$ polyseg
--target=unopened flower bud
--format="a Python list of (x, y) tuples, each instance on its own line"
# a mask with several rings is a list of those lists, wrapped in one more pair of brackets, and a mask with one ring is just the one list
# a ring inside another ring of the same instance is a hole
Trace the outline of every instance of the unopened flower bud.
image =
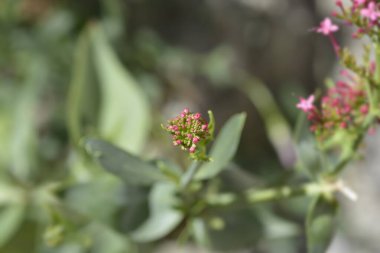
[(198, 137), (194, 137), (192, 140), (194, 144), (195, 142), (195, 144), (199, 142), (200, 139)]
[(194, 153), (196, 148), (196, 146), (191, 146), (189, 150), (190, 153)]
[(198, 119), (202, 116), (201, 115), (200, 113), (196, 113), (195, 115), (194, 113), (194, 119)]

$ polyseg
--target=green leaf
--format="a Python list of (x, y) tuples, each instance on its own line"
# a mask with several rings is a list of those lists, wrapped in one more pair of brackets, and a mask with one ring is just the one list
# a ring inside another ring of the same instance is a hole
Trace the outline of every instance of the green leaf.
[(12, 168), (12, 174), (18, 178), (25, 181), (33, 177), (38, 170), (36, 149), (38, 151), (38, 136), (36, 123), (34, 123), (37, 111), (36, 108), (39, 104), (40, 95), (48, 76), (47, 66), (46, 62), (39, 57), (35, 57), (34, 64), (27, 69), (26, 76), (26, 80), (19, 94), (15, 99), (15, 107), (11, 137), (10, 153)]
[[(32, 235), (37, 235), (41, 236), (40, 231), (41, 233), (41, 223), (37, 223), (36, 221), (31, 221), (27, 219), (23, 219), (20, 223), (15, 230), (16, 230), (9, 239), (6, 244), (2, 245), (1, 252), (11, 253), (28, 252), (35, 252), (37, 248), (37, 244), (41, 241), (39, 236), (39, 240), (36, 240), (36, 237)], [(3, 225), (4, 226), (2, 222), (0, 226), (2, 230)]]
[(105, 170), (115, 175), (121, 179), (128, 184), (133, 185), (150, 185), (158, 181), (165, 180), (165, 177), (160, 173), (159, 169), (131, 154), (107, 142), (97, 139), (89, 139), (84, 140), (84, 146), (87, 152), (95, 158)]
[(197, 244), (203, 247), (207, 248), (211, 246), (211, 244), (209, 236), (207, 229), (207, 225), (203, 219), (199, 218), (196, 218), (192, 220), (192, 230), (194, 239)]
[(10, 205), (10, 206), (3, 207), (5, 208), (0, 212), (0, 248), (8, 242), (17, 231), (21, 224), (23, 220), (25, 208), (21, 205)]
[(221, 209), (208, 213), (205, 222), (207, 225), (207, 231), (201, 232), (206, 234), (202, 235), (203, 239), (198, 237), (197, 241), (202, 244), (202, 240), (207, 240), (203, 243), (209, 243), (212, 249), (218, 251), (229, 251), (234, 252), (252, 247), (257, 245), (258, 241), (263, 235), (263, 228), (260, 220), (252, 208), (237, 208), (235, 209)]
[(209, 132), (212, 137), (214, 136), (215, 124), (215, 119), (212, 111), (210, 109), (208, 112), (209, 119), (209, 123), (208, 126)]
[(23, 202), (24, 200), (24, 189), (14, 184), (15, 183), (5, 182), (4, 176), (2, 176), (2, 181), (4, 182), (0, 182), (0, 206), (18, 203), (18, 204)]
[(148, 242), (156, 240), (161, 238), (165, 236), (170, 233), (173, 229), (179, 225), (183, 218), (183, 214), (179, 211), (173, 208), (178, 205), (179, 200), (175, 196), (176, 191), (176, 187), (172, 184), (163, 183), (159, 183), (154, 185), (151, 191), (149, 198), (150, 215), (148, 219), (137, 229), (132, 233), (132, 238), (139, 242)]
[(60, 224), (55, 224), (57, 225), (51, 225), (47, 227), (43, 235), (43, 241), (50, 247), (55, 247), (59, 245), (63, 242), (65, 234), (65, 228), (64, 226)]
[(78, 144), (81, 137), (87, 134), (86, 131), (91, 127), (95, 130), (97, 126), (98, 108), (98, 92), (99, 88), (96, 84), (96, 77), (91, 60), (91, 43), (89, 35), (87, 31), (86, 31), (81, 34), (76, 46), (74, 55), (73, 72), (70, 85), (67, 104), (67, 119), (69, 132), (71, 137), (75, 144)]
[(151, 118), (148, 101), (142, 89), (127, 70), (122, 65), (113, 51), (101, 26), (97, 25), (92, 25), (90, 32), (93, 43), (95, 67), (99, 76), (102, 99), (100, 114), (99, 128), (101, 136), (132, 153), (136, 153), (140, 151), (147, 140), (149, 134), (151, 123)]
[(282, 163), (288, 167), (292, 167), (292, 161), (295, 154), (291, 129), (285, 117), (281, 111), (278, 104), (268, 88), (261, 80), (252, 77), (240, 86), (242, 90), (248, 97), (257, 109), (263, 121), (269, 139)]
[(320, 172), (321, 174), (321, 168), (325, 169), (323, 162), (323, 155), (317, 147), (315, 141), (312, 137), (308, 137), (310, 138), (305, 138), (301, 141), (298, 143), (297, 150), (298, 161), (297, 162), (297, 167), (298, 171), (306, 172), (310, 177), (317, 178), (319, 174)]
[(221, 130), (216, 139), (211, 149), (210, 154), (212, 161), (204, 164), (199, 170), (195, 177), (197, 179), (206, 179), (214, 177), (224, 169), (225, 169), (228, 164), (234, 156), (237, 150), (240, 138), (245, 121), (246, 117), (246, 113), (241, 113), (233, 116), (228, 120)]
[(139, 227), (148, 219), (149, 215), (149, 205), (148, 201), (151, 188), (142, 186), (132, 186), (126, 185), (123, 190), (123, 199), (125, 202), (123, 208), (118, 211), (118, 215), (121, 219), (121, 223), (118, 226), (123, 232), (128, 233), (132, 232)]
[(92, 249), (91, 252), (96, 253), (101, 253), (105, 252), (110, 253), (120, 253), (124, 252), (133, 253), (137, 252), (137, 249), (129, 238), (123, 235), (118, 233), (107, 226), (100, 224), (94, 223), (89, 226), (88, 231), (93, 241), (93, 243), (91, 246)]
[(327, 199), (323, 196), (318, 196), (311, 205), (306, 222), (307, 240), (308, 253), (325, 253), (331, 241), (333, 235), (334, 229), (334, 219), (338, 209), (338, 204), (335, 199)]
[(105, 224), (111, 224), (117, 210), (122, 205), (121, 201), (123, 198), (122, 191), (124, 184), (116, 178), (111, 176), (107, 177), (103, 176), (91, 181), (71, 186), (67, 191), (65, 195), (65, 204), (73, 210), (92, 219)]
[(168, 160), (157, 160), (156, 163), (157, 166), (160, 170), (163, 175), (169, 180), (178, 185), (180, 184), (181, 176), (183, 172), (182, 171), (180, 167), (176, 164)]

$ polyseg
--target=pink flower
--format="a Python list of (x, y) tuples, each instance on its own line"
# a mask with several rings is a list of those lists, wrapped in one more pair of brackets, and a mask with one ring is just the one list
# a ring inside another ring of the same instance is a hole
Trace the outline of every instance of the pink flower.
[(367, 0), (354, 0), (354, 4), (357, 5), (361, 5), (365, 4)]
[(195, 144), (199, 142), (200, 139), (198, 137), (194, 137), (192, 140), (194, 144), (195, 142)]
[(194, 115), (194, 119), (198, 119), (201, 118), (201, 114), (199, 113), (195, 113)]
[(372, 127), (368, 129), (368, 134), (370, 135), (374, 135), (376, 132), (376, 128)]
[(375, 21), (380, 17), (380, 13), (377, 9), (376, 3), (374, 2), (370, 2), (367, 7), (368, 8), (363, 8), (361, 11), (361, 15), (371, 20), (371, 21)]
[(366, 114), (367, 114), (369, 110), (369, 106), (366, 104), (362, 105), (360, 108), (360, 112), (365, 115)]
[(196, 148), (197, 147), (193, 145), (193, 146), (190, 147), (189, 151), (190, 153), (194, 153)]
[(330, 35), (335, 32), (339, 30), (339, 27), (337, 25), (333, 24), (330, 18), (325, 18), (320, 24), (320, 25), (317, 29), (316, 27), (316, 32), (320, 33), (327, 36), (328, 35)]
[(310, 95), (307, 99), (302, 98), (301, 96), (300, 101), (296, 106), (299, 110), (300, 109), (305, 112), (310, 112), (314, 107), (313, 103), (315, 98), (314, 95)]
[(339, 27), (337, 25), (333, 24), (330, 18), (326, 18), (320, 23), (319, 27), (315, 28), (314, 31), (315, 31), (329, 37), (330, 39), (336, 54), (339, 58), (340, 51), (340, 47), (335, 38), (333, 35), (333, 33), (339, 30)]
[(374, 74), (376, 70), (376, 62), (372, 61), (371, 60), (369, 69), (371, 74)]

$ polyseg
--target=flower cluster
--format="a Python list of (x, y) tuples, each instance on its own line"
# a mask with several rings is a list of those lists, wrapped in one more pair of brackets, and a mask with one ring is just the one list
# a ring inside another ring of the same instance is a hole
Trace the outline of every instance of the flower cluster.
[[(315, 105), (315, 98), (313, 94), (307, 98), (301, 98), (296, 107), (305, 112), (311, 125), (310, 130), (314, 132), (319, 140), (325, 140), (331, 137), (338, 132), (344, 131), (355, 134), (359, 133), (364, 125), (367, 130), (372, 124), (363, 124), (370, 114), (370, 122), (374, 123), (379, 120), (372, 110), (379, 107), (378, 92), (379, 72), (377, 64), (371, 58), (371, 46), (364, 46), (365, 52), (361, 62), (357, 61), (353, 54), (346, 48), (342, 49), (334, 37), (334, 33), (340, 29), (339, 26), (333, 23), (330, 18), (325, 18), (314, 31), (328, 37), (331, 41), (340, 62), (346, 69), (341, 72), (344, 81), (340, 80), (327, 89), (326, 93), (322, 96), (319, 106)], [(359, 38), (363, 35), (368, 35), (374, 44), (379, 44), (380, 24), (380, 4), (374, 0), (351, 0), (350, 6), (345, 6), (341, 0), (337, 0), (336, 4), (340, 11), (332, 14), (337, 18), (343, 20), (344, 25), (357, 27), (352, 37)]]
[[(340, 11), (333, 12), (333, 16), (343, 21), (344, 24), (348, 26), (355, 27), (354, 33), (352, 34), (353, 38), (360, 38), (364, 35), (368, 35), (374, 42), (380, 42), (380, 4), (375, 0), (351, 0), (351, 2), (347, 7), (343, 4), (342, 0), (337, 0), (336, 5)], [(338, 56), (341, 52), (340, 49), (341, 49), (335, 38), (333, 34), (339, 30), (339, 26), (333, 23), (330, 18), (325, 18), (316, 29), (313, 29), (317, 32), (329, 37), (331, 41), (335, 51)]]
[(190, 152), (192, 158), (196, 159), (200, 157), (197, 153), (203, 153), (205, 144), (210, 140), (211, 136), (208, 122), (204, 119), (200, 113), (194, 113), (190, 112), (188, 108), (185, 108), (182, 113), (178, 116), (168, 121), (168, 124), (163, 128), (167, 131), (172, 135), (173, 145), (181, 147), (181, 149)]
[(375, 0), (351, 0), (351, 4), (345, 7), (341, 0), (337, 0), (336, 4), (339, 9), (339, 12), (334, 12), (333, 15), (338, 18), (344, 20), (346, 24), (356, 26), (357, 28), (353, 35), (354, 38), (358, 38), (362, 36), (367, 34), (372, 38), (377, 41), (379, 40), (379, 28), (380, 24), (379, 20), (380, 16), (380, 8), (379, 3)]
[(314, 95), (312, 95), (306, 99), (301, 98), (300, 101), (297, 105), (297, 107), (305, 112), (311, 125), (310, 130), (315, 133), (320, 140), (324, 140), (333, 134), (342, 129), (350, 131), (353, 131), (362, 125), (368, 113), (369, 109), (368, 99), (364, 90), (364, 86), (360, 83), (350, 83), (343, 81), (338, 81), (335, 85), (327, 90), (326, 94), (322, 97), (321, 102), (319, 107), (314, 105)]

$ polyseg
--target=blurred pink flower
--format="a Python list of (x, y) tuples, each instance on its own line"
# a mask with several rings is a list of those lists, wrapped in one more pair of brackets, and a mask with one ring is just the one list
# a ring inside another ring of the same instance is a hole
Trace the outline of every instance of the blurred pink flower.
[(361, 15), (364, 17), (366, 17), (372, 21), (376, 21), (380, 16), (380, 12), (377, 7), (375, 2), (370, 2), (367, 7), (368, 8), (363, 8), (361, 11)]
[(311, 111), (314, 107), (313, 103), (315, 98), (314, 95), (310, 95), (307, 99), (305, 99), (301, 97), (300, 100), (300, 102), (295, 106), (305, 112), (307, 112)]
[(354, 0), (354, 4), (358, 5), (362, 5), (365, 4), (367, 0)]
[(339, 30), (339, 27), (337, 25), (333, 24), (330, 18), (325, 18), (320, 24), (320, 26), (316, 28), (316, 32), (320, 33), (327, 36)]

